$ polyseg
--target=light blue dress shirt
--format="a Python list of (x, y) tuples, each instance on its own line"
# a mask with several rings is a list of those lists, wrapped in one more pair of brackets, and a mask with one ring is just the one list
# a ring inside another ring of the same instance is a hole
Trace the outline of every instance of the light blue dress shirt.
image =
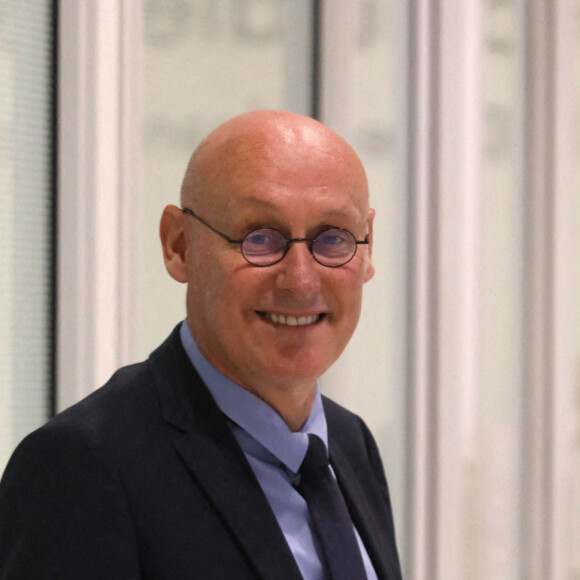
[[(188, 356), (221, 410), (230, 420), (231, 429), (257, 477), (304, 578), (308, 580), (323, 580), (327, 578), (322, 566), (321, 551), (306, 502), (300, 493), (292, 486), (308, 447), (308, 433), (317, 434), (328, 448), (327, 426), (318, 385), (312, 410), (305, 424), (299, 432), (292, 432), (278, 413), (258, 397), (230, 380), (213, 367), (199, 351), (186, 321), (183, 321), (180, 331), (181, 341)], [(369, 580), (377, 580), (376, 574), (360, 537), (355, 529), (357, 538)]]

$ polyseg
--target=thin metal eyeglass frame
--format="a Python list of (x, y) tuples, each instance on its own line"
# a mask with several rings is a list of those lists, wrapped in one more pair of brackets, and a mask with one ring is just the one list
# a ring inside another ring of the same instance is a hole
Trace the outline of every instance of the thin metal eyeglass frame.
[[(344, 228), (334, 227), (330, 229), (341, 230), (347, 232), (352, 236), (355, 246), (353, 253), (345, 262), (335, 265), (326, 264), (320, 261), (315, 255), (313, 249), (313, 245), (317, 239), (299, 238), (294, 238), (288, 239), (284, 238), (285, 242), (285, 248), (280, 258), (268, 264), (257, 264), (248, 259), (242, 249), (241, 253), (245, 260), (250, 264), (257, 267), (268, 267), (276, 264), (283, 260), (289, 250), (292, 243), (299, 242), (305, 242), (314, 260), (323, 266), (331, 268), (336, 268), (344, 266), (352, 260), (356, 254), (358, 245), (368, 245), (370, 242), (370, 234), (367, 233), (364, 240), (357, 240), (352, 233)], [(249, 235), (258, 230), (252, 230), (241, 239), (234, 239), (212, 226), (189, 208), (185, 207), (180, 209), (201, 223), (229, 243), (238, 244), (242, 244)], [(274, 231), (279, 231), (272, 228), (259, 228), (262, 229), (270, 229)]]

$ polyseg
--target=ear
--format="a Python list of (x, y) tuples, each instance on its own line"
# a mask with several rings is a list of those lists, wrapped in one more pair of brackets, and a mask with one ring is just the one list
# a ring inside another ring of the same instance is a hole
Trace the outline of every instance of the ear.
[(160, 224), (160, 235), (162, 246), (165, 265), (168, 272), (172, 278), (179, 282), (184, 283), (188, 281), (187, 253), (188, 247), (185, 229), (185, 215), (180, 208), (173, 205), (167, 205), (163, 212)]
[(372, 261), (373, 237), (373, 225), (375, 214), (375, 209), (369, 209), (369, 221), (368, 219), (369, 227), (369, 236), (368, 255), (368, 259), (365, 276), (364, 282), (368, 282), (369, 280), (373, 278), (375, 271)]

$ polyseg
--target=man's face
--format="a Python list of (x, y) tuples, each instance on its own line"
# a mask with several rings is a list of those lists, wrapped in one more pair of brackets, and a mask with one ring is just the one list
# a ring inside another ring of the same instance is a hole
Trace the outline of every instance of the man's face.
[[(241, 254), (239, 245), (229, 243), (191, 217), (186, 217), (188, 282), (187, 301), (188, 321), (200, 350), (215, 367), (235, 382), (258, 394), (270, 389), (311, 385), (337, 359), (349, 340), (359, 319), (363, 285), (373, 274), (370, 258), (370, 246), (359, 245), (355, 257), (343, 267), (329, 268), (315, 262), (305, 243), (293, 243), (283, 260), (273, 266), (257, 267), (248, 263)], [(250, 141), (239, 145), (209, 172), (202, 193), (191, 201), (192, 209), (210, 224), (234, 239), (242, 239), (249, 231), (260, 228), (275, 228), (289, 238), (312, 238), (330, 225), (350, 230), (361, 241), (372, 228), (372, 212), (368, 210), (365, 174), (352, 152), (318, 140), (311, 134), (287, 133), (283, 138), (266, 144)]]

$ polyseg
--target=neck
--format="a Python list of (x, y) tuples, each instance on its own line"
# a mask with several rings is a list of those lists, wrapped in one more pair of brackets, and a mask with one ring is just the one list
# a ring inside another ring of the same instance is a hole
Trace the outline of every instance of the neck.
[(255, 395), (275, 410), (282, 418), (291, 431), (299, 431), (307, 420), (310, 414), (316, 393), (316, 383), (312, 384), (275, 387), (271, 385), (263, 389), (241, 385)]
[(270, 386), (266, 389), (246, 388), (261, 399), (270, 406), (278, 413), (293, 432), (299, 431), (307, 420), (311, 412), (316, 391), (316, 383), (306, 385), (278, 387), (278, 388)]
[(196, 341), (196, 345), (200, 352), (211, 365), (229, 379), (261, 399), (276, 411), (293, 432), (299, 431), (310, 415), (315, 397), (317, 380), (313, 377), (296, 380), (278, 380), (272, 377), (265, 381), (261, 375), (257, 373), (246, 375), (247, 373), (236, 372), (224, 365), (203, 348), (202, 344)]

